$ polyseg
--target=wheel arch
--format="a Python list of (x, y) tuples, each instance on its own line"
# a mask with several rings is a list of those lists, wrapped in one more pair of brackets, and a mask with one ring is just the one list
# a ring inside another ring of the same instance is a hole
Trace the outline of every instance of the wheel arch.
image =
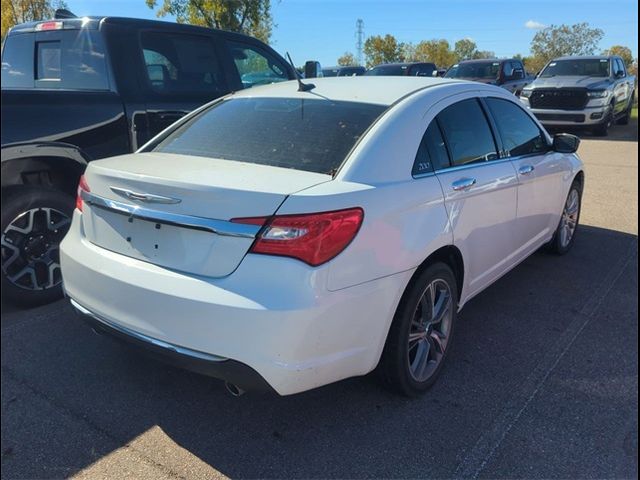
[(458, 301), (462, 297), (462, 293), (464, 282), (465, 269), (463, 256), (460, 250), (455, 245), (447, 245), (437, 249), (424, 260), (415, 271), (408, 284), (409, 285), (413, 282), (416, 277), (420, 275), (422, 271), (435, 263), (440, 262), (444, 263), (452, 269), (456, 282)]

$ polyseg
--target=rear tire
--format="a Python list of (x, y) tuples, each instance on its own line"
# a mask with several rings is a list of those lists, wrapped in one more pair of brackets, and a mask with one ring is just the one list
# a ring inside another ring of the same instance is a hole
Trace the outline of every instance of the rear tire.
[(438, 262), (429, 266), (415, 277), (405, 291), (393, 319), (383, 352), (378, 370), (382, 380), (388, 387), (406, 396), (413, 397), (422, 394), (434, 384), (441, 371), (451, 347), (455, 329), (458, 301), (456, 279), (450, 267), (444, 263)]
[(558, 255), (564, 255), (572, 248), (577, 230), (581, 209), (581, 204), (582, 190), (579, 181), (574, 181), (567, 196), (560, 221), (552, 239), (548, 245), (548, 251)]
[(1, 239), (1, 282), (3, 299), (19, 304), (33, 306), (51, 302), (63, 296), (59, 262), (59, 244), (69, 228), (75, 203), (73, 198), (63, 192), (50, 188), (35, 186), (15, 186), (3, 193), (0, 231)]

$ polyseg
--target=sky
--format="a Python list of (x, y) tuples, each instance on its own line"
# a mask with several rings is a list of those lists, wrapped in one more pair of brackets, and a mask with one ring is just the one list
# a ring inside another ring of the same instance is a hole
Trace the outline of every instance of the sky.
[[(392, 34), (401, 42), (417, 43), (422, 40), (445, 38), (453, 45), (456, 40), (468, 37), (477, 43), (478, 49), (492, 51), (499, 57), (529, 54), (530, 43), (537, 30), (545, 26), (585, 22), (606, 32), (599, 48), (604, 49), (617, 44), (628, 46), (636, 58), (638, 54), (638, 2), (634, 0), (388, 0), (272, 0), (272, 12), (275, 25), (270, 45), (283, 55), (288, 50), (297, 66), (308, 60), (318, 60), (324, 67), (335, 65), (339, 56), (346, 52), (356, 53), (356, 23), (358, 19), (364, 20), (364, 36)], [(65, 0), (70, 10), (77, 15), (106, 15), (156, 19), (155, 12), (147, 7), (145, 0)]]

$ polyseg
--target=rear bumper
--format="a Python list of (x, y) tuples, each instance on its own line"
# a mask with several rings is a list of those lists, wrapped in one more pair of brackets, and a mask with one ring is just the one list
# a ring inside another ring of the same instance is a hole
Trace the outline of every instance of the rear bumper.
[[(235, 271), (227, 277), (217, 278), (190, 275), (112, 252), (90, 243), (83, 234), (80, 213), (76, 211), (72, 225), (59, 250), (65, 292), (77, 304), (88, 311), (101, 328), (115, 327), (120, 337), (131, 337), (139, 346), (135, 336), (170, 345), (159, 352), (171, 353), (172, 347), (207, 355), (207, 360), (226, 359), (243, 365), (252, 370), (280, 395), (293, 394), (353, 376), (363, 375), (374, 369), (379, 359), (395, 309), (413, 271), (407, 271), (337, 291), (327, 290), (328, 265), (314, 268), (293, 259), (260, 255), (247, 255)], [(176, 357), (187, 367), (232, 382), (244, 389), (242, 379), (232, 378), (227, 369), (217, 368), (230, 365), (194, 362), (190, 355)]]
[(80, 317), (97, 333), (106, 335), (114, 339), (141, 349), (148, 355), (165, 363), (201, 374), (227, 381), (247, 391), (274, 392), (268, 383), (253, 369), (239, 362), (225, 358), (189, 349), (158, 340), (128, 329), (102, 318), (71, 299), (71, 303)]

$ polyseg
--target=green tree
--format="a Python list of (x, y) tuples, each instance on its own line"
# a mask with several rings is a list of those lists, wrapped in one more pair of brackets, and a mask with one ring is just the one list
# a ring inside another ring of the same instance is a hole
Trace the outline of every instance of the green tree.
[(1, 5), (1, 36), (3, 39), (9, 29), (15, 25), (22, 23), (53, 18), (56, 9), (61, 8), (67, 8), (65, 2), (60, 0), (55, 1), (47, 0), (2, 0)]
[(455, 42), (454, 49), (454, 53), (457, 61), (465, 60), (474, 58), (477, 51), (477, 46), (475, 42), (470, 39), (462, 39)]
[(339, 57), (337, 61), (338, 65), (343, 66), (353, 66), (357, 65), (357, 62), (354, 55), (350, 52), (346, 52), (341, 56)]
[(475, 59), (491, 59), (496, 58), (495, 52), (491, 51), (483, 50), (479, 50), (474, 53), (474, 54), (472, 58)]
[[(255, 37), (265, 42), (269, 41), (273, 27), (273, 19), (271, 13), (271, 0), (162, 0), (162, 4), (157, 12), (157, 17), (162, 17), (168, 14), (175, 15), (177, 23), (184, 23), (244, 33)], [(154, 9), (158, 4), (158, 0), (145, 0), (148, 7)]]
[(603, 55), (616, 55), (621, 57), (628, 68), (633, 65), (634, 59), (632, 51), (627, 47), (619, 45), (615, 45), (610, 48), (603, 51)]
[(588, 23), (579, 23), (571, 26), (565, 25), (556, 26), (552, 25), (537, 32), (534, 37), (531, 43), (531, 51), (533, 55), (539, 63), (545, 63), (550, 60), (557, 57), (571, 55), (589, 55), (594, 54), (600, 41), (603, 37), (604, 33), (601, 29), (595, 28), (591, 28)]
[(422, 41), (415, 46), (415, 61), (427, 61), (435, 63), (439, 67), (448, 67), (456, 62), (457, 56), (451, 49), (448, 41), (444, 39), (434, 39), (432, 40)]
[(364, 44), (363, 50), (366, 60), (366, 65), (368, 68), (382, 63), (387, 63), (399, 61), (404, 58), (402, 50), (402, 45), (398, 43), (396, 39), (393, 35), (388, 34), (383, 37), (381, 36), (372, 36), (367, 38)]

